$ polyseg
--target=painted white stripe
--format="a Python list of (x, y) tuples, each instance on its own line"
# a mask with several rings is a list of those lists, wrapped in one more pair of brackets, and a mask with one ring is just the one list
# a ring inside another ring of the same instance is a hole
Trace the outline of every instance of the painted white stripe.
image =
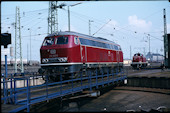
[[(118, 62), (97, 62), (99, 63), (95, 62), (92, 62), (88, 63), (85, 64), (118, 64)], [(124, 62), (119, 62), (120, 64)]]
[[(79, 62), (75, 63), (54, 63), (44, 64), (40, 64), (40, 66), (44, 66), (55, 65), (70, 65), (83, 64), (83, 63)], [(86, 64), (119, 64), (116, 62), (98, 62), (100, 63), (95, 62), (91, 62), (89, 63), (85, 63)], [(123, 62), (118, 62), (121, 64), (123, 64)]]
[(47, 64), (40, 64), (40, 66), (44, 66), (55, 65), (71, 65), (80, 64), (84, 64), (82, 63), (49, 63)]
[(132, 64), (147, 64), (147, 62), (132, 62)]

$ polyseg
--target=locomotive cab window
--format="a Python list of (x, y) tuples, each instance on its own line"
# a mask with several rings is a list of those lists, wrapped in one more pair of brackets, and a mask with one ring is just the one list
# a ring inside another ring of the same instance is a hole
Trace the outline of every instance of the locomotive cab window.
[(55, 44), (54, 43), (54, 38), (46, 38), (44, 41), (43, 46), (47, 46)]
[(76, 37), (74, 37), (74, 43), (78, 45), (79, 43), (78, 42), (78, 38)]
[(89, 45), (89, 43), (87, 39), (80, 38), (79, 37), (81, 44), (85, 45)]
[(56, 38), (55, 44), (58, 44), (56, 45), (61, 44), (67, 44), (68, 42), (68, 37), (61, 36), (61, 37)]
[(118, 50), (118, 46), (114, 45), (114, 49), (117, 50)]
[(121, 48), (122, 47), (118, 46), (118, 50), (121, 50)]

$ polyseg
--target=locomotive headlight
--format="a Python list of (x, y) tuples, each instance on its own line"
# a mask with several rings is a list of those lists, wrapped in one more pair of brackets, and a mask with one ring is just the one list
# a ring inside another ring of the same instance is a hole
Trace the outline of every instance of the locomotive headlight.
[(48, 59), (44, 58), (43, 60), (42, 58), (42, 63), (47, 63), (48, 61)]
[(67, 62), (67, 57), (64, 57), (63, 60), (65, 62)]
[(61, 57), (63, 58), (58, 58), (59, 62), (67, 62), (67, 57)]
[(62, 58), (58, 58), (59, 62), (62, 62)]

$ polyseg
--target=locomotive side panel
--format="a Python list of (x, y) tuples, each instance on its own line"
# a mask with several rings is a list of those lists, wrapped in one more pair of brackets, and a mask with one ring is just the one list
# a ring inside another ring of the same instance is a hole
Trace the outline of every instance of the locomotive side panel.
[(99, 52), (99, 49), (92, 47), (86, 46), (87, 54), (87, 62), (92, 63), (98, 62), (103, 60), (103, 56), (101, 56), (105, 53), (101, 52), (103, 51)]
[(121, 51), (119, 51), (120, 57), (120, 62), (124, 63), (123, 62), (123, 52)]
[(85, 57), (87, 57), (86, 54), (87, 56), (86, 50), (87, 52), (86, 48), (87, 49), (85, 46), (81, 46), (81, 52), (80, 50), (81, 54), (81, 61), (82, 63), (86, 63), (87, 58)]
[(116, 56), (114, 56), (115, 52), (114, 50), (107, 50), (102, 48), (98, 48), (87, 46), (86, 45), (87, 50), (86, 48), (87, 52), (87, 62), (111, 62), (115, 61), (115, 62), (117, 61), (113, 58), (116, 58)]
[(70, 41), (72, 42), (70, 42), (72, 46), (69, 48), (68, 47), (68, 52), (69, 62), (76, 63), (80, 63), (81, 61), (81, 53), (80, 44), (79, 40), (77, 36), (70, 36)]
[[(90, 64), (103, 64), (107, 63), (105, 64), (110, 64), (110, 65), (114, 63), (115, 66), (119, 64), (117, 62), (119, 61), (121, 64), (123, 61), (123, 52), (121, 51), (110, 50), (102, 48), (98, 48), (94, 47), (86, 46), (87, 50), (86, 48), (87, 52), (87, 63)], [(119, 53), (118, 57), (116, 53), (117, 52)]]

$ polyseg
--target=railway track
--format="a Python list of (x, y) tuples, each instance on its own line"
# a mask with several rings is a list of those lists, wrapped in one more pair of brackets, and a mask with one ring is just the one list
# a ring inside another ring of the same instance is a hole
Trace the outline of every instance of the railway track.
[(153, 88), (139, 87), (131, 87), (123, 86), (121, 87), (116, 87), (112, 90), (116, 90), (129, 91), (136, 91), (143, 92), (156, 93), (168, 95), (170, 95), (170, 89), (159, 89)]

